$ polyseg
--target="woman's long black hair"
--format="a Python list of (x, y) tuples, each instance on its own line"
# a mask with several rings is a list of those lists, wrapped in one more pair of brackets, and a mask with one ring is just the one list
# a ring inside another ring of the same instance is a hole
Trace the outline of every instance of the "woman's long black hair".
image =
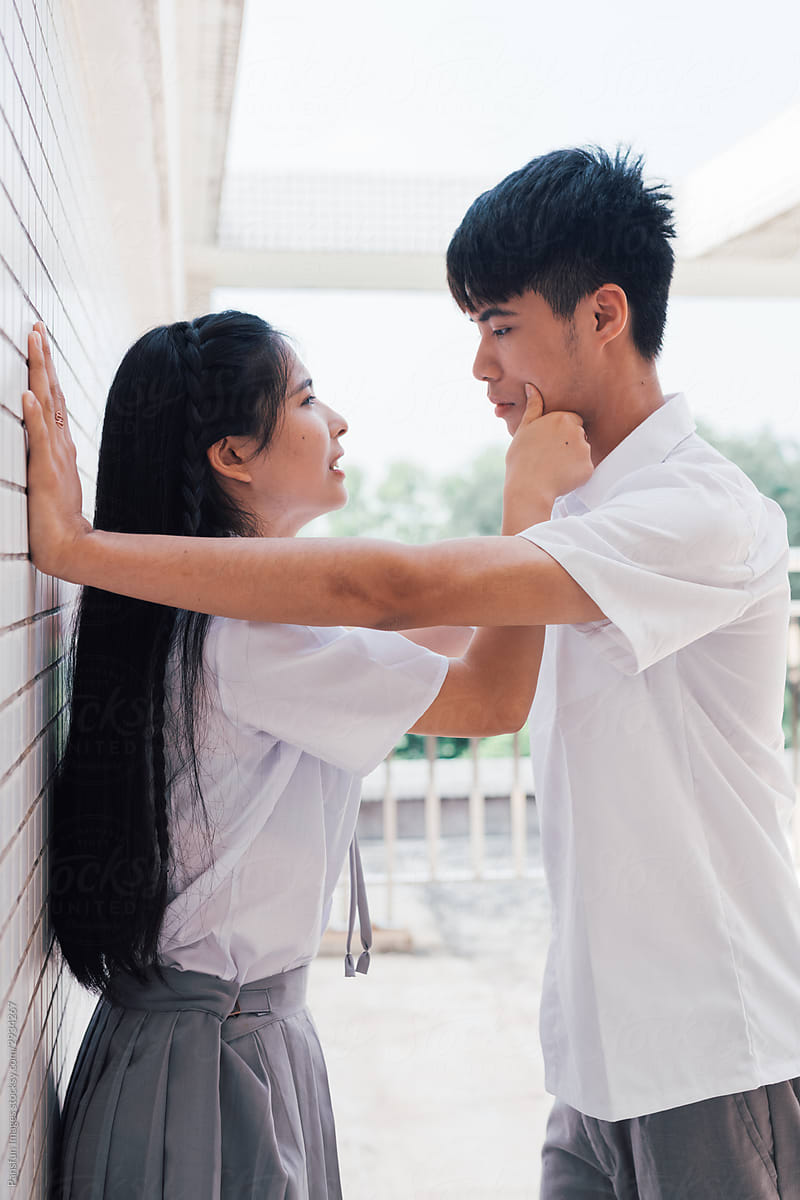
[[(85, 587), (81, 595), (72, 649), (72, 692), (69, 734), (56, 778), (50, 836), (50, 918), (71, 973), (86, 987), (102, 991), (118, 969), (143, 977), (148, 966), (158, 971), (157, 946), (174, 860), (168, 826), (169, 785), (164, 726), (192, 782), (195, 810), (208, 837), (209, 824), (198, 777), (195, 731), (202, 700), (202, 653), (209, 618)], [(257, 316), (230, 311), (154, 329), (134, 343), (119, 366), (108, 396), (99, 458), (95, 527), (113, 531), (198, 536), (252, 535), (258, 532), (253, 517), (235, 505), (213, 476), (206, 449), (223, 436), (247, 435), (266, 448), (282, 415), (291, 355), (283, 336)], [(172, 645), (180, 666), (176, 705), (165, 707), (165, 669)]]

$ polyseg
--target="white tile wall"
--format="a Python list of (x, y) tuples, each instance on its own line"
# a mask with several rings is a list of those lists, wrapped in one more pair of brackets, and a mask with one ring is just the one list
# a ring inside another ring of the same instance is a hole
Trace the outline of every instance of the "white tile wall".
[(0, 1003), (4, 1025), (0, 1040), (0, 1146), (5, 1194), (27, 1199), (46, 1196), (53, 1134), (73, 1059), (94, 1000), (77, 988), (58, 957), (45, 916), (49, 787), (65, 720), (63, 659), (72, 590), (34, 571), (27, 559), (24, 432), (21, 422), (21, 393), (26, 383), (26, 335), (33, 321), (42, 317), (49, 328), (78, 446), (88, 512), (92, 507), (92, 482), (101, 409), (113, 365), (103, 347), (118, 347), (126, 309), (122, 298), (109, 293), (111, 235), (92, 158), (70, 6), (52, 0), (0, 0)]

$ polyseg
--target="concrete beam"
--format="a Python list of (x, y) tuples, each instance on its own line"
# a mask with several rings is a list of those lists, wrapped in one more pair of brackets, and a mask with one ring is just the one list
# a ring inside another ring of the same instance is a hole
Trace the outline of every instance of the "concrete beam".
[(800, 103), (796, 103), (727, 150), (715, 156), (691, 173), (677, 186), (675, 194), (680, 239), (678, 252), (689, 257), (703, 255), (742, 235), (758, 229), (778, 216), (800, 206), (800, 173), (797, 168), (797, 154), (791, 149), (800, 143)]
[[(211, 281), (213, 286), (265, 288), (316, 288), (371, 290), (444, 290), (446, 285), (443, 255), (436, 254), (349, 253), (231, 250), (208, 245), (190, 247), (187, 256), (188, 274)], [(703, 258), (677, 262), (672, 295), (760, 297), (800, 296), (800, 259), (728, 260)]]
[(187, 251), (187, 267), (189, 271), (213, 279), (214, 286), (268, 288), (295, 288), (377, 290), (443, 290), (446, 286), (444, 260), (439, 254), (418, 254), (276, 251), (252, 250), (230, 250), (213, 246), (195, 246)]
[(783, 297), (800, 297), (800, 258), (788, 259), (740, 259), (719, 257), (677, 260), (671, 292), (673, 296), (701, 296), (770, 298)]
[(174, 123), (175, 96), (167, 77), (169, 60), (163, 40), (165, 0), (133, 0), (125, 5), (97, 4), (95, 0), (72, 0), (75, 46), (80, 84), (84, 92), (85, 128), (94, 175), (91, 184), (104, 194), (105, 213), (114, 237), (108, 268), (130, 305), (130, 328), (137, 331), (163, 320), (172, 320), (183, 307), (183, 273), (179, 194), (174, 173), (170, 171), (170, 133)]
[(209, 310), (208, 293), (203, 291), (203, 274), (186, 269), (184, 243), (213, 239), (216, 231), (244, 0), (132, 0), (125, 4), (98, 4), (96, 0), (72, 0), (78, 73), (85, 95), (84, 108), (97, 181), (104, 192), (106, 210), (115, 238), (109, 269), (118, 273), (130, 305), (130, 328), (137, 332), (159, 322), (183, 318), (188, 308), (195, 313)]
[[(184, 241), (190, 243), (215, 239), (217, 231), (226, 151), (244, 9), (244, 0), (172, 0), (176, 43), (174, 59), (180, 94), (180, 145), (175, 157), (179, 160), (182, 185)], [(187, 294), (191, 294), (191, 281), (187, 281)]]

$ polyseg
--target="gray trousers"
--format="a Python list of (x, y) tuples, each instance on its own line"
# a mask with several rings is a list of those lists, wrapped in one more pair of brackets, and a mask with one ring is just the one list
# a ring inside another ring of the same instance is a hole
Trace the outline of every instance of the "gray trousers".
[(549, 1118), (543, 1150), (540, 1200), (763, 1200), (800, 1200), (800, 1078), (741, 1093), (712, 1099), (632, 1119), (610, 1122), (587, 1117), (556, 1099)]

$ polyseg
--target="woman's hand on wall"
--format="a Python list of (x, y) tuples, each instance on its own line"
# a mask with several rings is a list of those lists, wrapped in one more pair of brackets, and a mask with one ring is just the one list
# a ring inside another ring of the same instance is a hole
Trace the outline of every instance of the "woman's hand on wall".
[(23, 414), (28, 437), (28, 511), (29, 545), (32, 560), (38, 569), (48, 574), (69, 578), (69, 558), (78, 540), (92, 530), (82, 514), (82, 491), (76, 463), (76, 451), (69, 429), (65, 398), (58, 382), (44, 325), (38, 322), (28, 339), (29, 389), (23, 395)]

